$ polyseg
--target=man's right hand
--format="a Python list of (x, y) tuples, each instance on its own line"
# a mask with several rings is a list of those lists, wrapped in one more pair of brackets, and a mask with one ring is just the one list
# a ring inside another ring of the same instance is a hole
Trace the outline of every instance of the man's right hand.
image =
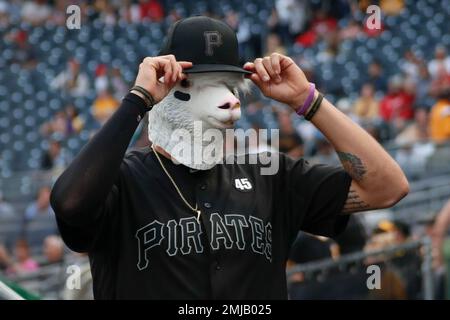
[[(140, 65), (137, 77), (136, 78), (135, 84), (144, 88), (152, 95), (156, 103), (160, 102), (168, 93), (178, 81), (182, 80), (187, 76), (183, 73), (183, 69), (192, 67), (192, 63), (185, 61), (176, 61), (175, 56), (173, 55), (164, 55), (166, 56), (150, 57), (146, 57)], [(162, 83), (159, 79), (164, 76), (164, 80)], [(134, 91), (132, 92), (140, 95), (140, 93)]]

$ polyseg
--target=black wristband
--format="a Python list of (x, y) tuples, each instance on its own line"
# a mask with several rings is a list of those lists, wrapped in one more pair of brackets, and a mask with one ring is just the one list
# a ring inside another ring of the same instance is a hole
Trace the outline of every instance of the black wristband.
[(130, 92), (122, 99), (130, 102), (134, 105), (135, 105), (139, 108), (139, 112), (141, 119), (149, 109), (146, 104), (145, 100), (139, 96), (135, 94)]
[(322, 104), (323, 96), (320, 92), (317, 98), (314, 102), (311, 108), (307, 114), (305, 115), (305, 119), (309, 121), (310, 121), (317, 111), (321, 105)]
[(142, 87), (137, 85), (134, 85), (130, 90), (130, 91), (134, 90), (140, 92), (143, 96), (144, 94), (144, 99), (146, 102), (148, 109), (150, 109), (154, 106), (155, 102), (154, 98), (153, 97), (150, 93), (149, 91)]

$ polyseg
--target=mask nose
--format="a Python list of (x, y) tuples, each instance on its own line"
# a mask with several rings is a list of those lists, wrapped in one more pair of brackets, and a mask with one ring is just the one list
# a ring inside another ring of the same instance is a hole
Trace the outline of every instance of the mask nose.
[(239, 108), (240, 106), (240, 100), (236, 97), (233, 95), (229, 97), (227, 97), (227, 98), (223, 103), (218, 106), (218, 108), (223, 109), (232, 109)]

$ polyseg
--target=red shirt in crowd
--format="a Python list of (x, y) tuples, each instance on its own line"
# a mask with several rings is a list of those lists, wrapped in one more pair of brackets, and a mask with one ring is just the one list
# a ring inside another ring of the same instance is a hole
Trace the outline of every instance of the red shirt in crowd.
[(163, 19), (164, 17), (164, 11), (162, 6), (159, 2), (158, 0), (148, 0), (150, 1), (145, 1), (140, 3), (140, 13), (141, 19), (149, 18), (152, 21), (159, 21)]
[(380, 104), (380, 115), (384, 121), (389, 121), (393, 119), (398, 118), (405, 120), (412, 119), (414, 115), (413, 104), (415, 96), (404, 92), (399, 92), (395, 93), (388, 94), (384, 97)]
[(295, 42), (301, 45), (304, 47), (310, 47), (314, 45), (320, 36), (324, 36), (330, 33), (335, 30), (336, 30), (337, 26), (337, 20), (331, 17), (325, 17), (323, 18), (316, 18), (312, 21), (311, 26), (308, 30), (301, 34), (296, 37)]
[(325, 35), (337, 29), (337, 21), (335, 18), (331, 17), (325, 17), (323, 18), (317, 18), (312, 21), (311, 28), (316, 34), (321, 35)]

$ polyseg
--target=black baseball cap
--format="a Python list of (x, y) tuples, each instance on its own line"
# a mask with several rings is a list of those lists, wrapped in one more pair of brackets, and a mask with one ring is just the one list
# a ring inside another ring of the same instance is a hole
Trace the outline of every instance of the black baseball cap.
[(177, 21), (170, 27), (167, 37), (159, 54), (164, 55), (173, 54), (179, 62), (181, 60), (190, 61), (194, 64), (192, 67), (184, 70), (185, 73), (224, 72), (234, 72), (239, 73), (252, 74), (239, 66), (239, 59), (238, 42), (235, 32), (225, 23), (219, 20), (204, 16), (194, 16)]

